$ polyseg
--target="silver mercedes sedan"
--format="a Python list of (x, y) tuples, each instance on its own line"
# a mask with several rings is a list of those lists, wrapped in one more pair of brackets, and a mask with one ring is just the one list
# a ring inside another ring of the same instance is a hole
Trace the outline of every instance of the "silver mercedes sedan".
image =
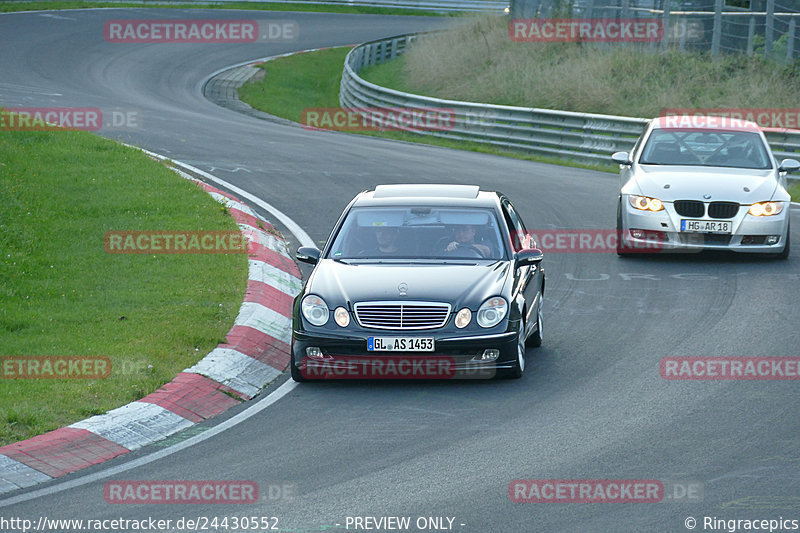
[(622, 256), (663, 251), (697, 251), (710, 249), (752, 253), (768, 253), (786, 259), (790, 252), (790, 196), (787, 191), (786, 174), (800, 169), (800, 162), (790, 158), (777, 163), (763, 133), (755, 123), (722, 117), (666, 116), (653, 119), (630, 153), (616, 152), (611, 159), (620, 165), (620, 191), (617, 215), (617, 253)]

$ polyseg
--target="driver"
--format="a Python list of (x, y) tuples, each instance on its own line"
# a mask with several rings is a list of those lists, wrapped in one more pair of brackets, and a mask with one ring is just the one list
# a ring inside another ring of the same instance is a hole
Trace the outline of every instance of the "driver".
[(491, 252), (488, 246), (475, 242), (476, 230), (475, 226), (471, 225), (457, 225), (454, 230), (454, 240), (447, 243), (444, 249), (445, 252), (454, 252), (460, 247), (474, 248), (479, 251), (484, 258), (489, 257)]

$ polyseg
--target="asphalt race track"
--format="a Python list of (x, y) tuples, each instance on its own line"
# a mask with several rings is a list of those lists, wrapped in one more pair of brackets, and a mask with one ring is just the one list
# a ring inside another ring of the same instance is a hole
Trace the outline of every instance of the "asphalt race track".
[[(695, 381), (661, 379), (659, 361), (669, 356), (797, 356), (800, 343), (800, 246), (788, 261), (709, 254), (621, 258), (612, 253), (547, 253), (544, 346), (529, 350), (526, 374), (521, 380), (446, 382), (348, 382), (300, 384), (278, 401), (230, 429), (180, 451), (109, 477), (0, 507), (0, 517), (107, 519), (255, 516), (277, 517), (280, 531), (344, 530), (348, 517), (410, 517), (413, 532), (419, 517), (453, 517), (452, 530), (463, 532), (583, 531), (587, 532), (688, 531), (685, 520), (693, 516), (702, 532), (704, 519), (800, 519), (800, 397), (797, 380)], [(255, 195), (289, 215), (320, 245), (345, 205), (357, 192), (384, 182), (472, 183), (509, 194), (531, 230), (614, 228), (618, 179), (614, 175), (340, 133), (316, 132), (241, 115), (208, 102), (201, 94), (202, 83), (214, 72), (229, 65), (289, 51), (349, 44), (443, 25), (448, 19), (362, 15), (137, 9), (13, 14), (0, 16), (0, 101), (9, 107), (84, 107), (137, 112), (137, 127), (103, 129), (103, 135), (136, 145), (208, 171)], [(290, 20), (298, 23), (300, 37), (291, 42), (240, 44), (137, 44), (105, 42), (102, 28), (106, 19), (211, 18)], [(118, 505), (106, 503), (102, 489), (108, 480), (187, 480), (253, 480), (261, 487), (262, 500), (251, 505)], [(512, 503), (508, 484), (516, 479), (660, 480), (676, 490), (658, 503)], [(50, 488), (165, 449), (155, 445), (49, 484)], [(672, 501), (686, 487), (703, 490), (689, 501)], [(210, 427), (258, 402), (258, 398), (201, 427)], [(800, 243), (800, 217), (793, 207), (793, 241)], [(294, 494), (269, 493), (276, 486), (293, 486)]]

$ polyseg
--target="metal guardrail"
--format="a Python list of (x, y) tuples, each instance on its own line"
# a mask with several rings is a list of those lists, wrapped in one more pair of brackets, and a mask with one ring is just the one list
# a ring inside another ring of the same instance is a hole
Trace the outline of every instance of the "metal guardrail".
[[(508, 106), (448, 100), (407, 93), (379, 86), (362, 79), (358, 74), (363, 68), (392, 59), (405, 52), (409, 44), (424, 34), (409, 34), (363, 43), (352, 49), (345, 59), (339, 97), (342, 108), (362, 109), (367, 108), (409, 108), (421, 110), (442, 109), (452, 110), (454, 117), (453, 127), (445, 130), (408, 130), (444, 138), (464, 140), (533, 154), (566, 158), (586, 163), (609, 163), (612, 152), (630, 150), (647, 125), (649, 119)], [(784, 132), (765, 132), (776, 158), (800, 158), (800, 133)]]
[(318, 5), (355, 6), (362, 7), (378, 7), (413, 10), (419, 10), (441, 12), (454, 12), (503, 13), (509, 6), (508, 1), (488, 0), (212, 0), (216, 2), (236, 2), (240, 1), (253, 2), (294, 3), (306, 3)]
[[(302, 4), (390, 8), (439, 12), (464, 12), (503, 13), (510, 4), (505, 0), (87, 0), (91, 2), (132, 3), (146, 5), (175, 5), (196, 4), (201, 5), (249, 2), (288, 4)], [(11, 2), (24, 2), (29, 0), (5, 0)]]

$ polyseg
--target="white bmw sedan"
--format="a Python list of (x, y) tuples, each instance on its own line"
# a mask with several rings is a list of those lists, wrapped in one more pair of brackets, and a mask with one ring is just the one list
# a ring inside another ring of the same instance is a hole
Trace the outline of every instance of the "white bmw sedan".
[(719, 117), (695, 117), (667, 116), (653, 119), (630, 153), (617, 151), (611, 159), (620, 165), (620, 191), (617, 215), (618, 254), (661, 251), (696, 251), (711, 249), (741, 252), (778, 254), (781, 258), (788, 258), (790, 250), (789, 210), (791, 201), (786, 182), (787, 173), (800, 169), (800, 162), (790, 158), (777, 163), (763, 133), (755, 123)]

